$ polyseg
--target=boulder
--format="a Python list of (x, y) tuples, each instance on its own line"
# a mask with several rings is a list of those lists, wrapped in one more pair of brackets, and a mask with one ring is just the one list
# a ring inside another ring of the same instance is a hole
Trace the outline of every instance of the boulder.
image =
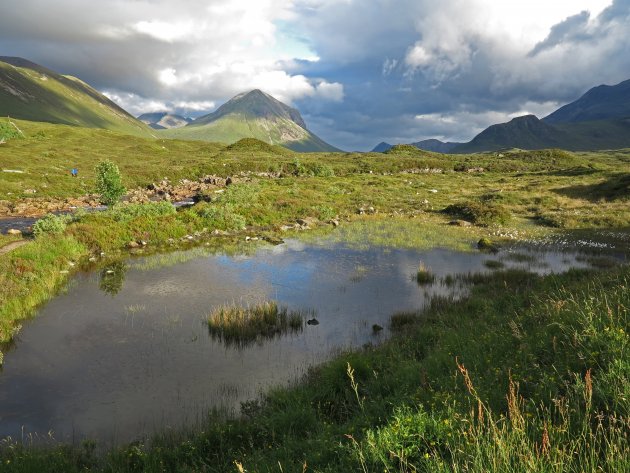
[(473, 224), (470, 222), (463, 220), (453, 220), (449, 222), (449, 225), (464, 227), (471, 227)]
[(22, 231), (18, 229), (17, 229), (12, 228), (7, 231), (8, 236), (9, 235), (20, 236), (22, 235)]

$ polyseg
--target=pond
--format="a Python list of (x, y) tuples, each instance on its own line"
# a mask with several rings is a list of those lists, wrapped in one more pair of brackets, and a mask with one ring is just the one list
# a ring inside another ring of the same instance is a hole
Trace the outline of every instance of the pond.
[[(381, 247), (357, 248), (338, 242), (305, 243), (290, 241), (278, 246), (259, 246), (245, 255), (214, 254), (197, 249), (156, 256), (137, 257), (74, 276), (67, 290), (41, 308), (37, 317), (26, 323), (5, 356), (0, 379), (0, 437), (39, 441), (50, 435), (59, 441), (77, 442), (85, 438), (98, 439), (101, 444), (112, 445), (144, 438), (154, 432), (194, 425), (213, 408), (237, 413), (241, 402), (254, 398), (271, 387), (286, 385), (300, 378), (311, 367), (333, 357), (338, 351), (381, 341), (389, 337), (388, 322), (393, 312), (421, 310), (435, 295), (458, 297), (467, 289), (459, 284), (447, 284), (448, 276), (488, 271), (501, 267), (519, 267), (542, 273), (589, 266), (589, 260), (576, 251), (527, 247), (501, 251), (498, 255), (438, 249), (423, 251)], [(304, 331), (238, 345), (230, 344), (210, 335), (206, 319), (214, 307), (224, 304), (246, 305), (272, 299), (294, 310), (313, 310), (319, 325), (304, 325)], [(420, 263), (436, 277), (433, 283), (420, 285), (415, 278)], [(375, 333), (374, 323), (385, 328)]]

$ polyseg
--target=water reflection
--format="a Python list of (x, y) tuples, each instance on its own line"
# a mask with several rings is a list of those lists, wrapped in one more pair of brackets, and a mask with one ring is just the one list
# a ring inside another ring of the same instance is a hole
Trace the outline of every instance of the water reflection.
[[(158, 264), (163, 255), (115, 263), (97, 273), (80, 273), (66, 292), (42, 307), (39, 316), (26, 324), (5, 358), (4, 371), (0, 377), (0, 437), (53, 431), (57, 439), (70, 441), (92, 436), (107, 444), (131, 441), (157, 431), (193, 424), (213, 408), (233, 409), (272, 386), (284, 385), (302, 375), (309, 367), (330, 358), (337, 351), (383, 340), (390, 334), (390, 315), (405, 312), (416, 313), (431, 302), (451, 300), (466, 291), (465, 284), (448, 284), (458, 280), (457, 275), (490, 272), (486, 260), (498, 260), (507, 268), (522, 268), (544, 273), (588, 266), (588, 261), (578, 261), (579, 253), (518, 250), (535, 258), (467, 253), (441, 249), (421, 251), (380, 248), (354, 249), (338, 244), (321, 247), (291, 241), (282, 246), (260, 248), (252, 254), (236, 256), (195, 252), (193, 258), (186, 252), (172, 254), (167, 264)], [(208, 316), (218, 307), (231, 304), (244, 307), (272, 299), (294, 312), (316, 311), (318, 324), (304, 324), (302, 330), (257, 343), (232, 345), (208, 333)], [(434, 282), (419, 287), (417, 277), (420, 262), (432, 271)]]
[(100, 277), (99, 288), (104, 292), (112, 296), (114, 296), (119, 293), (123, 286), (127, 269), (127, 264), (123, 261), (116, 261), (105, 266), (100, 272)]

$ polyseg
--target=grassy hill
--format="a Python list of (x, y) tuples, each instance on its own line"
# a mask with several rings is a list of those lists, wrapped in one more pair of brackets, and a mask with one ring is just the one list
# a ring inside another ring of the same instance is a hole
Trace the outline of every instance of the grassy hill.
[(211, 141), (229, 144), (237, 141), (242, 138), (255, 138), (270, 144), (281, 145), (298, 152), (322, 152), (339, 151), (309, 131), (298, 111), (288, 106), (259, 90), (255, 90), (250, 92), (236, 96), (213, 113), (199, 118), (190, 124), (182, 128), (160, 131), (161, 136), (177, 139)]
[(102, 128), (138, 136), (151, 136), (152, 132), (149, 127), (140, 122), (102, 94), (77, 78), (61, 75), (44, 67), (20, 58), (0, 57), (0, 116), (16, 118), (30, 121), (45, 122), (92, 128)]

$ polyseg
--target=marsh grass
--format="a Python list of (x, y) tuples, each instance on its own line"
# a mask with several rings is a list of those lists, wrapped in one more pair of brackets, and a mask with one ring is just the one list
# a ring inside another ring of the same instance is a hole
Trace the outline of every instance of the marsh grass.
[(398, 331), (403, 330), (416, 323), (420, 314), (416, 312), (399, 312), (394, 314), (390, 318), (390, 329), (393, 331)]
[(505, 266), (503, 262), (496, 260), (486, 260), (483, 262), (484, 266), (485, 266), (489, 269), (495, 270), (504, 268)]
[(416, 280), (419, 285), (426, 285), (434, 283), (436, 279), (435, 275), (432, 272), (429, 268), (425, 266), (423, 262), (421, 262), (417, 270), (416, 275)]
[(207, 322), (210, 335), (230, 346), (244, 347), (257, 341), (262, 341), (266, 339), (272, 339), (277, 336), (289, 333), (297, 333), (303, 330), (306, 318), (314, 313), (307, 311), (291, 311), (285, 306), (280, 306), (274, 301), (265, 301), (254, 305), (244, 307), (235, 305), (226, 305), (215, 308), (208, 317)]

